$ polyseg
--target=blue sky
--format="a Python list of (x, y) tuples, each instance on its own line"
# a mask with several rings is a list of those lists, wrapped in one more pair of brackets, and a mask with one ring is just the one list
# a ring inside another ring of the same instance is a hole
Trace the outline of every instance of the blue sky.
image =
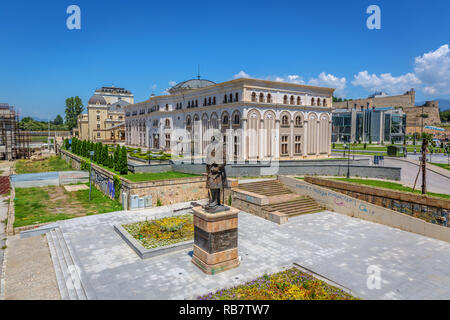
[[(153, 90), (159, 95), (173, 83), (195, 77), (200, 63), (202, 77), (218, 82), (226, 81), (241, 76), (337, 87), (337, 94), (347, 98), (365, 97), (374, 90), (383, 90), (391, 94), (402, 93), (411, 87), (417, 88), (416, 102), (431, 98), (450, 98), (450, 18), (450, 0), (420, 1), (407, 0), (285, 1), (143, 1), (57, 0), (23, 1), (3, 1), (0, 5), (0, 101), (13, 105), (24, 115), (52, 119), (58, 114), (64, 115), (64, 102), (67, 97), (79, 95), (85, 104), (96, 88), (113, 84), (133, 91), (136, 102), (146, 100)], [(67, 6), (77, 4), (81, 10), (81, 30), (68, 30), (66, 26)], [(366, 26), (367, 6), (377, 4), (381, 10), (381, 30), (369, 30)]]

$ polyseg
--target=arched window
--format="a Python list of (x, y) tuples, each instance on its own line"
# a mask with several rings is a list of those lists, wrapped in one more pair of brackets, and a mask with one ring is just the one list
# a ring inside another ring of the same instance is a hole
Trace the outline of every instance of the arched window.
[(321, 100), (319, 97), (317, 100), (317, 105), (320, 106), (321, 104)]
[(262, 93), (260, 93), (259, 98), (259, 102), (264, 102), (264, 94)]
[(171, 120), (167, 119), (165, 121), (165, 127), (170, 127), (170, 121)]
[(190, 126), (191, 124), (191, 119), (192, 118), (188, 117), (186, 123), (187, 126)]
[(327, 106), (327, 99), (324, 98), (323, 101), (323, 106)]
[(234, 117), (234, 119), (233, 124), (238, 125), (240, 124), (240, 118), (239, 114), (236, 113)]
[(311, 105), (314, 106), (315, 105), (315, 101), (314, 98), (311, 98)]
[(288, 116), (287, 115), (283, 115), (282, 118), (282, 125), (284, 126), (288, 126), (289, 124)]
[(189, 100), (188, 102), (188, 106), (186, 107), (190, 108), (191, 106), (191, 104)]
[(213, 100), (213, 105), (217, 104), (216, 103), (216, 98), (214, 95)]
[(291, 96), (290, 99), (290, 104), (292, 104), (293, 106), (294, 102), (294, 96)]
[(198, 100), (195, 100), (195, 107), (198, 107)]
[(296, 116), (295, 120), (295, 124), (296, 126), (300, 126), (302, 125), (302, 121), (301, 116)]
[(287, 95), (284, 95), (283, 99), (283, 103), (286, 104), (288, 104), (288, 99)]
[(235, 96), (235, 100), (236, 102), (239, 101), (239, 95), (236, 91)]
[(223, 102), (226, 103), (227, 103), (227, 96), (225, 93)]
[(166, 111), (170, 110), (169, 109), (169, 107), (167, 103), (165, 107)]
[(254, 92), (252, 92), (251, 99), (252, 102), (256, 102), (256, 93)]
[(205, 97), (204, 100), (203, 106), (206, 106), (207, 104), (207, 100)]
[(208, 100), (208, 105), (211, 105), (211, 97), (209, 97)]
[(229, 120), (228, 115), (226, 115), (223, 117), (222, 124), (227, 125), (229, 124)]
[(229, 101), (230, 103), (233, 102), (233, 97), (231, 92), (229, 95)]
[(301, 99), (299, 95), (297, 98), (297, 105), (301, 105)]
[(267, 103), (272, 103), (272, 98), (270, 92), (267, 96)]

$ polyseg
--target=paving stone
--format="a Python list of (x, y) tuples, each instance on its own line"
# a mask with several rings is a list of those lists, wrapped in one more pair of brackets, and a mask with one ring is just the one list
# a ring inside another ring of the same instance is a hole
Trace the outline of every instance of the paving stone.
[[(191, 249), (143, 260), (133, 251), (113, 229), (113, 225), (172, 215), (166, 206), (148, 210), (120, 212), (84, 217), (57, 222), (85, 277), (82, 281), (88, 295), (101, 299), (190, 299), (202, 294), (239, 284), (265, 274), (280, 271), (297, 263), (349, 289), (356, 295), (365, 299), (450, 299), (450, 269), (444, 267), (450, 265), (450, 244), (385, 226), (327, 211), (291, 218), (287, 224), (279, 225), (244, 212), (239, 213), (238, 248), (242, 260), (239, 267), (216, 275), (206, 275), (191, 262)], [(372, 265), (378, 266), (381, 271), (381, 289), (369, 290), (367, 286), (367, 268)]]

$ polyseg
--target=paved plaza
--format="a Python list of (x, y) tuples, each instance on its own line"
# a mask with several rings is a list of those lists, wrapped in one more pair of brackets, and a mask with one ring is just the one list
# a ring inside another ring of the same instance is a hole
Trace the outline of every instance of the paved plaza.
[[(400, 230), (327, 211), (291, 218), (287, 224), (279, 225), (243, 212), (239, 216), (239, 253), (242, 259), (240, 267), (215, 275), (205, 275), (191, 263), (191, 250), (186, 250), (144, 260), (135, 253), (113, 229), (113, 225), (171, 215), (172, 211), (166, 206), (143, 211), (109, 213), (66, 220), (55, 223), (60, 229), (81, 275), (80, 277), (88, 299), (191, 299), (199, 295), (238, 284), (265, 274), (291, 267), (296, 263), (351, 290), (353, 294), (364, 299), (450, 299), (450, 243), (443, 242)], [(369, 290), (367, 284), (369, 266), (377, 266), (381, 271), (381, 288)]]

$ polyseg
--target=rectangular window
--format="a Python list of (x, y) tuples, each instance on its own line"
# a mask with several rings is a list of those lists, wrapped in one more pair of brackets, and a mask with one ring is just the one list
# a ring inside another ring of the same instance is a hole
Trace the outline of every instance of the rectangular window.
[(97, 129), (100, 129), (100, 124), (97, 124)]
[(300, 154), (302, 153), (301, 146), (301, 135), (296, 135), (295, 138), (295, 154)]
[(288, 155), (288, 137), (287, 135), (283, 135), (282, 137), (281, 135), (281, 154), (284, 155)]
[(166, 147), (168, 149), (170, 149), (170, 134), (165, 134), (166, 144), (165, 148)]

